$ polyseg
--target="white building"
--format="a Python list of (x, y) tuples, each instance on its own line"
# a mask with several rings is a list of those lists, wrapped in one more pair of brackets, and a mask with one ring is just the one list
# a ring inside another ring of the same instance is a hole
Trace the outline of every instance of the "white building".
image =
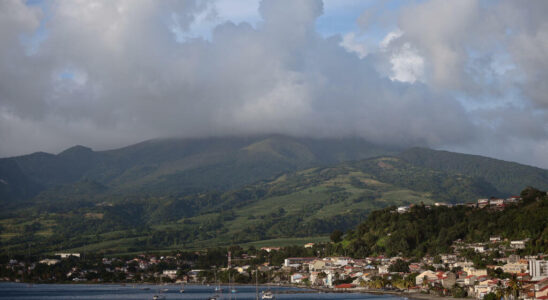
[(55, 253), (56, 256), (60, 256), (63, 259), (67, 258), (71, 256), (78, 257), (80, 257), (80, 253)]
[(175, 279), (177, 276), (177, 270), (164, 270), (162, 274), (164, 275), (162, 276), (170, 277), (168, 278)]
[(530, 274), (532, 278), (538, 278), (548, 276), (548, 261), (532, 259), (530, 260), (529, 261), (529, 274)]

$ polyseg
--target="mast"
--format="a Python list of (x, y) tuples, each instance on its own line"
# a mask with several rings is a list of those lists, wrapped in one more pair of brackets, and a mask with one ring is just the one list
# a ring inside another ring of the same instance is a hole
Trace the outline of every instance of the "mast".
[(256, 300), (259, 300), (258, 285), (258, 267), (256, 270)]

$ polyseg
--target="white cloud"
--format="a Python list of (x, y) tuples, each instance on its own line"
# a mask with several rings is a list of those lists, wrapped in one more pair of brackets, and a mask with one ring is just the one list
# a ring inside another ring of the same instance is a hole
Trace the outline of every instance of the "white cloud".
[(351, 32), (344, 35), (343, 36), (341, 43), (340, 41), (340, 45), (344, 48), (349, 52), (354, 53), (361, 59), (367, 56), (367, 49), (364, 43), (361, 42), (356, 40), (356, 34), (352, 32)]
[[(198, 1), (68, 1), (48, 2), (48, 18), (21, 1), (0, 1), (0, 111), (0, 154), (8, 155), (39, 150), (55, 151), (79, 143), (102, 149), (154, 137), (265, 133), (325, 136), (357, 135), (375, 142), (399, 145), (423, 145), (472, 149), (486, 140), (497, 146), (499, 155), (524, 160), (525, 151), (504, 152), (505, 145), (545, 145), (548, 138), (545, 89), (547, 30), (544, 5), (518, 5), (511, 2), (488, 3), (488, 9), (474, 1), (423, 1), (402, 6), (398, 23), (382, 28), (401, 28), (390, 33), (374, 48), (366, 31), (325, 38), (316, 31), (316, 21), (324, 10), (320, 1), (262, 1), (255, 14), (218, 3)], [(47, 35), (32, 55), (26, 55), (20, 37), (37, 29), (42, 22)], [(515, 94), (520, 105), (505, 103), (500, 105), (465, 107), (453, 96), (458, 93), (473, 101), (503, 98), (507, 101)], [(173, 38), (173, 19), (184, 37), (178, 42)], [(364, 21), (369, 26), (380, 19), (373, 17)]]

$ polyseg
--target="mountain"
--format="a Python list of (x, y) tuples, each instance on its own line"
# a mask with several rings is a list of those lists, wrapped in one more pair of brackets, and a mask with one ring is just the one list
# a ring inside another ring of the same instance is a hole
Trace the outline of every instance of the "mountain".
[[(188, 195), (121, 197), (114, 195), (96, 199), (83, 197), (81, 193), (100, 193), (105, 187), (94, 181), (80, 182), (41, 193), (33, 206), (22, 208), (13, 212), (2, 220), (10, 239), (5, 242), (15, 253), (29, 243), (29, 238), (39, 251), (55, 251), (65, 249), (77, 251), (88, 250), (121, 252), (153, 249), (196, 248), (273, 239), (301, 238), (327, 235), (335, 229), (348, 230), (364, 220), (371, 211), (393, 205), (430, 204), (439, 201), (455, 202), (469, 201), (499, 193), (494, 187), (480, 179), (418, 167), (394, 156), (382, 156), (358, 161), (339, 163), (331, 166), (311, 168), (284, 173), (271, 179), (224, 192), (215, 191)], [(24, 237), (17, 232), (28, 232)]]
[(440, 171), (463, 174), (464, 175), (474, 177), (479, 177), (490, 183), (501, 192), (507, 195), (515, 194), (527, 186), (532, 186), (541, 189), (548, 189), (548, 170), (520, 164), (513, 162), (509, 162), (481, 156), (456, 153), (445, 151), (440, 151), (423, 148), (411, 148), (399, 154), (399, 157), (414, 165)]
[(484, 157), (418, 148), (402, 150), (375, 145), (359, 139), (317, 139), (270, 135), (270, 136), (151, 140), (115, 150), (97, 151), (78, 145), (57, 154), (37, 153), (0, 160), (0, 251), (20, 252), (33, 243), (36, 252), (65, 250), (119, 252), (182, 248), (196, 248), (273, 239), (285, 240), (327, 236), (333, 229), (347, 230), (362, 222), (372, 211), (393, 205), (470, 202), (485, 197), (511, 195), (532, 184), (543, 188), (547, 183), (546, 170)]
[(210, 190), (226, 190), (238, 187), (288, 171), (312, 166), (325, 165), (348, 160), (356, 160), (383, 154), (395, 153), (395, 149), (375, 145), (360, 139), (326, 139), (296, 138), (278, 135), (269, 136), (202, 138), (190, 139), (160, 139), (148, 141), (118, 149), (106, 151), (94, 151), (82, 146), (75, 146), (56, 155), (41, 152), (23, 156), (0, 159), (0, 178), (3, 184), (10, 187), (9, 192), (3, 187), (1, 202), (7, 203), (12, 200), (28, 200), (42, 191), (64, 185), (69, 185), (83, 180), (94, 181), (107, 187), (108, 191), (117, 194), (151, 194), (155, 195), (178, 194), (188, 194)]

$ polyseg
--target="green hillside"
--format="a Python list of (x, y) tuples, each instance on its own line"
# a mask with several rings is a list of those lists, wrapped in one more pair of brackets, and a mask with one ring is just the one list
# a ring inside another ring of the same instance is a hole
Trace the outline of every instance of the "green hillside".
[[(24, 251), (30, 242), (37, 251), (55, 251), (59, 250), (125, 252), (180, 248), (196, 248), (237, 243), (247, 243), (264, 240), (278, 240), (325, 236), (335, 229), (348, 230), (364, 220), (370, 212), (387, 206), (424, 203), (429, 204), (438, 201), (458, 202), (472, 201), (498, 192), (482, 180), (416, 167), (396, 157), (379, 157), (355, 162), (342, 163), (329, 167), (319, 167), (286, 173), (272, 179), (227, 192), (212, 192), (175, 196), (127, 196), (100, 194), (104, 186), (94, 181), (90, 181), (64, 187), (60, 191), (65, 197), (51, 198), (50, 192), (42, 192), (34, 205), (5, 215), (1, 222), (3, 251)], [(94, 197), (84, 195), (94, 193), (99, 195)]]
[(479, 209), (460, 206), (451, 208), (443, 207), (433, 207), (429, 208), (422, 205), (413, 206), (409, 213), (398, 214), (394, 212), (395, 207), (373, 212), (366, 221), (362, 223), (354, 230), (347, 232), (345, 241), (340, 245), (344, 245), (346, 252), (353, 256), (363, 256), (383, 254), (391, 256), (400, 255), (421, 257), (426, 254), (434, 255), (441, 253), (448, 253), (453, 242), (458, 239), (468, 242), (487, 242), (491, 236), (499, 236), (504, 240), (528, 239), (527, 248), (524, 252), (529, 254), (546, 253), (548, 249), (548, 197), (546, 193), (529, 187), (521, 193), (522, 202), (501, 211), (488, 209)]
[(482, 157), (415, 148), (403, 152), (371, 144), (359, 139), (317, 139), (270, 135), (271, 136), (152, 140), (115, 150), (96, 151), (80, 146), (72, 147), (56, 155), (43, 153), (0, 159), (0, 250), (14, 253), (27, 250), (30, 243), (37, 252), (62, 250), (120, 252), (181, 248), (197, 248), (235, 243), (253, 243), (267, 240), (288, 241), (312, 237), (322, 239), (335, 229), (347, 230), (364, 221), (371, 211), (395, 205), (441, 202), (454, 203), (476, 201), (478, 197), (503, 196), (516, 193), (528, 185), (546, 186), (546, 170)]
[(423, 148), (412, 148), (399, 154), (400, 157), (412, 164), (423, 167), (447, 172), (458, 173), (473, 177), (480, 177), (489, 182), (500, 191), (508, 195), (516, 194), (527, 186), (533, 186), (542, 189), (548, 189), (548, 170), (490, 158), (481, 156), (456, 153), (445, 151), (440, 151)]

